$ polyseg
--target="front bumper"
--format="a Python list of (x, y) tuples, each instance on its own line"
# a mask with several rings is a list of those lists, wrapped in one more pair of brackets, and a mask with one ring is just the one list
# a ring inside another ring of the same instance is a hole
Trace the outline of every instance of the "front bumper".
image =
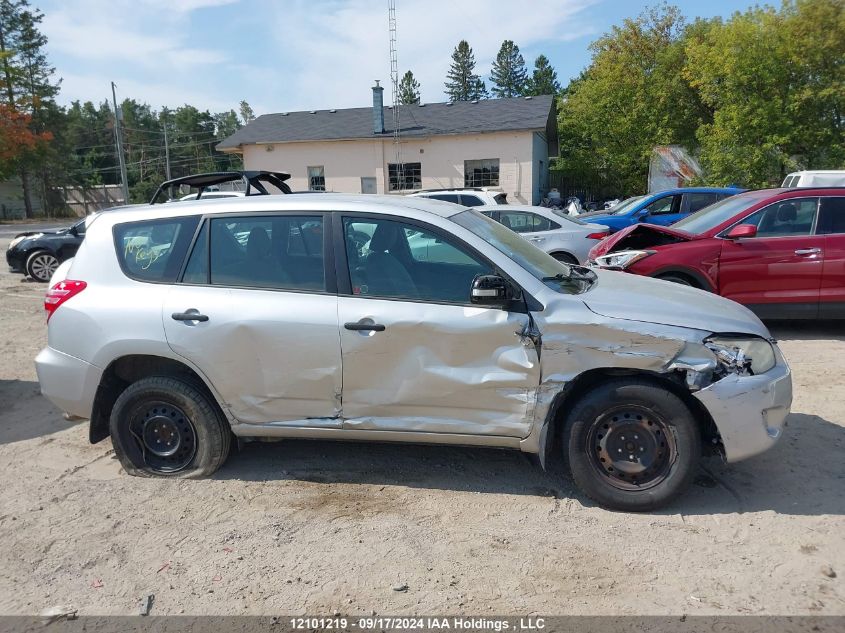
[(6, 260), (11, 272), (20, 273), (24, 272), (25, 263), (24, 258), (21, 253), (13, 249), (8, 249), (6, 252)]
[(102, 374), (101, 369), (87, 362), (46, 346), (36, 358), (35, 363), (42, 394), (63, 411), (71, 415), (86, 419), (90, 419), (96, 393)]
[(777, 364), (770, 371), (754, 376), (730, 375), (693, 394), (707, 409), (712, 417), (721, 436), (727, 461), (736, 462), (764, 452), (772, 447), (780, 439), (792, 402), (792, 382), (790, 368), (775, 345)]

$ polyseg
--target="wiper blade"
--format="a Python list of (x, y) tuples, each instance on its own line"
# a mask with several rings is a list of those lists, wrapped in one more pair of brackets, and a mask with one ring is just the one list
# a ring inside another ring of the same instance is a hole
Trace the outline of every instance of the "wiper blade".
[(544, 282), (555, 281), (565, 281), (569, 280), (572, 269), (570, 267), (570, 274), (566, 274), (560, 273), (553, 276), (544, 277), (540, 280)]

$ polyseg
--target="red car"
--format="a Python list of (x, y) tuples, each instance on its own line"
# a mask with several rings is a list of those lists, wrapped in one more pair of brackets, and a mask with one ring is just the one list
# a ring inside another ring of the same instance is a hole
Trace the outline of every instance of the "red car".
[(669, 227), (641, 224), (630, 226), (600, 242), (589, 252), (589, 260), (600, 267), (660, 278), (708, 290), (746, 305), (762, 318), (779, 319), (845, 318), (845, 188), (758, 189), (734, 196), (707, 207)]

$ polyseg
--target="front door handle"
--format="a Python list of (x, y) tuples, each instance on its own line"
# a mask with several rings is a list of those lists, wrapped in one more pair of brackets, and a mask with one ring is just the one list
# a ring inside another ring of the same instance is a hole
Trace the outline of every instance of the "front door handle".
[(207, 315), (201, 314), (195, 309), (190, 309), (180, 313), (172, 313), (171, 318), (177, 321), (190, 321), (205, 322), (209, 321), (209, 317)]
[(344, 324), (345, 329), (353, 331), (370, 331), (381, 332), (385, 330), (385, 325), (382, 324), (372, 323), (352, 322), (348, 322)]
[(795, 255), (806, 255), (819, 254), (822, 252), (820, 248), (815, 247), (813, 248), (796, 249), (794, 252)]

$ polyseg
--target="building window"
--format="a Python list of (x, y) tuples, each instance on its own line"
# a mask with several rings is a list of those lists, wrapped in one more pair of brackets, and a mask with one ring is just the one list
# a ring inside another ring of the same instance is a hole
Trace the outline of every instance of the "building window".
[(405, 163), (401, 164), (388, 164), (389, 191), (395, 191), (421, 189), (421, 163)]
[(326, 189), (325, 185), (324, 166), (311, 166), (307, 167), (308, 175), (309, 190), (314, 191), (325, 191)]
[(464, 161), (464, 187), (478, 187), (499, 186), (499, 159), (483, 159), (479, 160), (470, 160)]

